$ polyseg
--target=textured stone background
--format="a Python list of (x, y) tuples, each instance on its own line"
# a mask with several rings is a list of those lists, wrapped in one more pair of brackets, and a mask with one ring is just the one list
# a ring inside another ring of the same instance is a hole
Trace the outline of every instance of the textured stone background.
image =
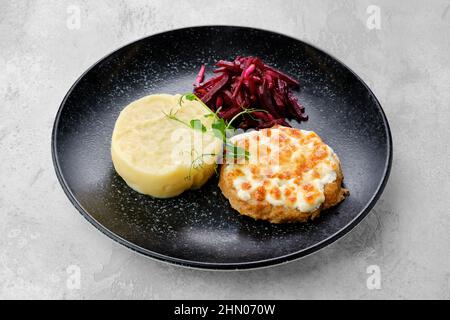
[[(0, 298), (242, 298), (450, 298), (450, 222), (448, 206), (450, 202), (449, 144), (450, 130), (450, 1), (311, 1), (211, 1), (12, 1), (0, 0)], [(141, 37), (174, 28), (208, 24), (226, 24), (252, 26), (281, 32), (310, 42), (342, 60), (368, 83), (383, 105), (391, 125), (395, 150), (391, 177), (382, 198), (367, 218), (346, 237), (312, 256), (282, 266), (247, 272), (205, 272), (174, 267), (142, 257), (117, 244), (96, 230), (72, 206), (57, 182), (51, 160), (50, 139), (53, 120), (63, 96), (81, 73), (97, 60), (116, 48)], [(381, 7), (381, 30), (368, 30), (366, 8), (372, 4)], [(366, 267), (374, 264), (381, 268), (381, 290), (368, 290)], [(81, 28), (71, 31), (66, 25), (69, 4), (81, 8)], [(81, 288), (76, 290), (67, 285), (69, 265), (78, 265), (81, 273)]]

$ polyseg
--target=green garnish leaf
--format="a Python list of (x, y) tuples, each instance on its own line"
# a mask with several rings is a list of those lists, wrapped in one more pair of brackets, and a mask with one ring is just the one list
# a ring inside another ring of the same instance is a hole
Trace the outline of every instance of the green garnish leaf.
[(193, 93), (187, 93), (189, 94), (185, 94), (184, 96), (187, 100), (192, 101), (196, 99), (196, 95)]
[[(202, 117), (206, 118), (213, 118), (211, 126), (211, 130), (213, 135), (221, 140), (225, 146), (225, 153), (222, 155), (232, 159), (244, 158), (245, 160), (249, 160), (250, 155), (249, 151), (230, 142), (227, 138), (227, 131), (229, 130), (234, 133), (236, 130), (232, 125), (233, 122), (241, 116), (246, 114), (251, 116), (252, 113), (257, 111), (264, 112), (268, 112), (265, 110), (253, 108), (244, 109), (233, 117), (229, 122), (219, 117), (220, 107), (214, 112), (198, 97), (193, 93), (186, 93), (180, 97), (179, 106), (182, 107), (183, 100), (184, 98), (189, 101), (197, 101), (209, 112)], [(198, 119), (193, 119), (188, 123), (183, 121), (176, 116), (176, 112), (172, 113), (172, 109), (169, 114), (164, 114), (169, 118), (183, 124), (192, 129), (201, 131), (203, 133), (210, 133), (203, 123)], [(192, 161), (189, 173), (186, 179), (191, 179), (191, 171), (200, 168), (204, 165), (204, 159), (202, 158), (209, 154), (202, 154)], [(214, 169), (217, 171), (217, 162)], [(215, 154), (210, 154), (215, 156)]]
[(207, 128), (203, 125), (199, 119), (192, 119), (190, 122), (190, 127), (193, 129), (198, 130), (204, 133), (205, 132), (207, 131)]
[(241, 147), (236, 145), (229, 142), (226, 142), (226, 155), (234, 159), (240, 158), (244, 158), (247, 160), (249, 159), (250, 153), (245, 149)]
[(211, 125), (215, 136), (223, 140), (225, 139), (226, 132), (226, 128), (227, 126), (224, 119), (222, 119), (218, 118)]

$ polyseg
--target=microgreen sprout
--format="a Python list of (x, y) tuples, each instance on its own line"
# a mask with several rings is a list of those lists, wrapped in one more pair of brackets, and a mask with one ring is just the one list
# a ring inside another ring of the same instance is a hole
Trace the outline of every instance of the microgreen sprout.
[[(213, 118), (213, 121), (211, 125), (211, 131), (209, 131), (200, 119), (192, 119), (189, 123), (184, 121), (177, 117), (177, 112), (170, 111), (169, 114), (163, 113), (170, 119), (176, 121), (194, 130), (200, 131), (203, 133), (212, 133), (217, 138), (221, 140), (225, 148), (225, 156), (229, 159), (236, 159), (243, 158), (247, 161), (250, 156), (249, 152), (243, 148), (234, 144), (227, 139), (227, 132), (235, 132), (236, 129), (232, 126), (232, 123), (241, 116), (245, 114), (250, 114), (257, 111), (262, 112), (268, 112), (265, 110), (253, 108), (244, 109), (233, 117), (229, 122), (219, 117), (220, 107), (214, 112), (199, 98), (193, 93), (186, 93), (179, 98), (179, 106), (182, 107), (184, 100), (193, 101), (197, 101), (209, 112), (202, 117), (207, 118)], [(187, 179), (190, 179), (192, 170), (196, 170), (204, 166), (204, 162), (203, 158), (206, 156), (216, 156), (216, 154), (208, 153), (210, 154), (201, 154), (192, 161)], [(215, 169), (217, 173), (217, 163)]]

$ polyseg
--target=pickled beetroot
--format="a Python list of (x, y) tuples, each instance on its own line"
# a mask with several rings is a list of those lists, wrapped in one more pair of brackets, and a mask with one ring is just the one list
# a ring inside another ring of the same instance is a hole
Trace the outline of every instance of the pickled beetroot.
[(277, 124), (289, 126), (287, 119), (294, 119), (300, 122), (308, 119), (303, 106), (299, 102), (291, 90), (299, 87), (299, 81), (264, 63), (260, 58), (249, 56), (247, 57), (238, 57), (233, 61), (227, 61), (221, 60), (216, 63), (216, 68), (213, 72), (216, 76), (204, 82), (205, 65), (202, 66), (195, 80), (194, 93), (210, 108), (215, 111), (220, 108), (219, 116), (228, 121), (237, 114), (244, 109), (253, 108), (264, 110), (242, 115), (240, 120), (239, 127), (247, 129), (252, 127), (258, 129), (270, 127)]
[(197, 86), (201, 84), (199, 83), (202, 83), (204, 79), (205, 72), (205, 68), (206, 68), (204, 64), (203, 64), (200, 69), (198, 74), (197, 75), (194, 85)]

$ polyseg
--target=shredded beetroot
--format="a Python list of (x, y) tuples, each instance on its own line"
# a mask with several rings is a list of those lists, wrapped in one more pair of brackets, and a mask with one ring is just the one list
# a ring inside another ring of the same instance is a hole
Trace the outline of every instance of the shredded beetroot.
[(247, 79), (255, 69), (256, 68), (254, 64), (252, 64), (244, 71), (243, 76), (244, 79)]
[(213, 72), (216, 76), (204, 82), (205, 66), (202, 65), (195, 81), (194, 92), (208, 107), (215, 111), (220, 108), (219, 116), (228, 121), (244, 109), (253, 108), (264, 110), (242, 115), (240, 120), (239, 127), (244, 128), (255, 128), (259, 129), (273, 126), (277, 124), (290, 126), (286, 119), (294, 119), (300, 122), (308, 119), (303, 107), (290, 89), (299, 88), (299, 81), (266, 64), (258, 57), (249, 56), (247, 57), (238, 57), (233, 61), (220, 60), (216, 64), (217, 68)]
[(205, 71), (206, 68), (204, 64), (203, 64), (200, 69), (195, 81), (195, 84), (193, 85), (197, 86), (201, 84), (199, 83), (202, 83), (204, 79)]

